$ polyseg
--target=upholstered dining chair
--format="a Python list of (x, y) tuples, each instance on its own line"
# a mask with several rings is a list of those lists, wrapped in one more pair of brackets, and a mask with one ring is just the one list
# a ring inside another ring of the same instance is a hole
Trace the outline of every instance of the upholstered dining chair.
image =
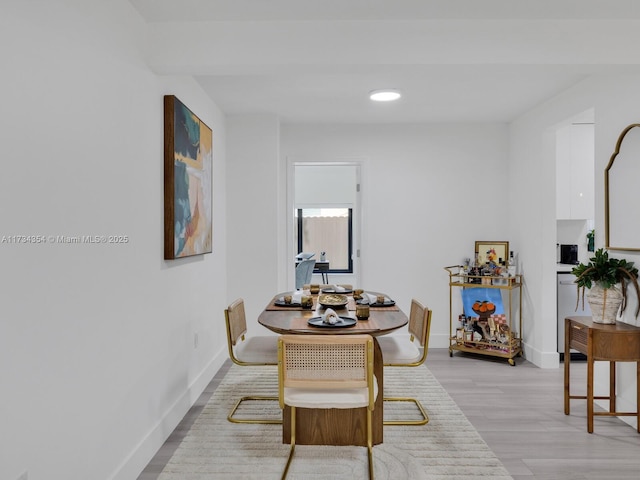
[[(407, 334), (387, 335), (377, 337), (383, 356), (384, 367), (416, 367), (424, 364), (427, 357), (432, 312), (417, 300), (412, 299)], [(422, 416), (422, 420), (404, 420), (384, 421), (384, 425), (425, 425), (430, 419), (418, 399), (410, 397), (385, 397), (384, 401), (401, 402), (413, 402)]]
[(310, 284), (316, 260), (312, 259), (307, 259), (299, 262), (295, 270), (296, 285), (296, 289), (300, 289), (306, 284)]
[(290, 407), (291, 419), (291, 442), (289, 456), (282, 477), (286, 477), (294, 455), (296, 442), (296, 408), (323, 409), (351, 409), (367, 407), (367, 416), (366, 427), (369, 477), (373, 480), (373, 453), (372, 414), (378, 392), (377, 385), (373, 372), (374, 366), (373, 338), (369, 335), (330, 335), (283, 335), (278, 338), (278, 366), (280, 407), (284, 410), (286, 406)]
[[(278, 336), (256, 336), (246, 337), (247, 331), (246, 317), (243, 299), (237, 299), (225, 309), (225, 316), (229, 356), (233, 363), (240, 366), (276, 366), (278, 362), (277, 341)], [(244, 401), (278, 401), (278, 396), (246, 396), (239, 399), (230, 412), (227, 418), (230, 422), (241, 423), (282, 424), (282, 419), (237, 418), (233, 416)]]

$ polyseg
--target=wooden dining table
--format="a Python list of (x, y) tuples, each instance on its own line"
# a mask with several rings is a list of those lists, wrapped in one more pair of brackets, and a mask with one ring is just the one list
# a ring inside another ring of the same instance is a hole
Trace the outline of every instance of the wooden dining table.
[[(368, 320), (357, 320), (354, 326), (342, 327), (314, 326), (309, 324), (309, 320), (323, 315), (327, 308), (319, 304), (318, 295), (313, 295), (313, 306), (309, 309), (303, 309), (300, 305), (282, 306), (275, 303), (286, 295), (291, 295), (291, 292), (284, 292), (273, 297), (259, 316), (258, 321), (261, 325), (278, 334), (306, 334), (321, 335), (328, 334), (339, 335), (368, 334), (374, 337), (374, 372), (378, 385), (378, 393), (372, 417), (373, 425), (373, 444), (383, 443), (383, 359), (381, 349), (375, 337), (390, 333), (408, 324), (408, 316), (396, 305), (370, 307), (370, 316)], [(297, 409), (296, 443), (303, 445), (367, 445), (366, 430), (366, 407), (355, 409)], [(329, 306), (340, 316), (355, 318), (356, 302), (351, 294), (346, 294), (348, 301), (346, 305), (341, 307)], [(285, 407), (283, 414), (283, 443), (289, 443), (291, 436), (289, 407)], [(379, 293), (366, 291), (375, 294)]]

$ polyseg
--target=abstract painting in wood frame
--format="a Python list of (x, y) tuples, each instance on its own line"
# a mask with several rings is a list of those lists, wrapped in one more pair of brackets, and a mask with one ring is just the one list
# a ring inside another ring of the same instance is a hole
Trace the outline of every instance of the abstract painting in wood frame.
[(213, 143), (212, 130), (174, 95), (164, 95), (164, 208), (165, 212), (164, 225), (164, 259), (173, 259), (212, 252), (213, 217), (212, 188)]

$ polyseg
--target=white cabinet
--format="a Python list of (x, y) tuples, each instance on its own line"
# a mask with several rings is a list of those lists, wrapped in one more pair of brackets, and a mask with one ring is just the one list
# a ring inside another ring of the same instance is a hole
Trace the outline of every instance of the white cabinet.
[[(558, 339), (557, 344), (559, 353), (564, 354), (564, 336), (565, 318), (571, 316), (590, 316), (591, 312), (588, 302), (580, 302), (575, 282), (576, 277), (571, 273), (562, 273), (558, 272), (557, 277), (557, 325)], [(574, 353), (577, 351), (573, 350), (569, 353)]]
[(556, 219), (594, 219), (594, 125), (587, 123), (583, 124), (578, 123), (559, 128), (556, 135)]

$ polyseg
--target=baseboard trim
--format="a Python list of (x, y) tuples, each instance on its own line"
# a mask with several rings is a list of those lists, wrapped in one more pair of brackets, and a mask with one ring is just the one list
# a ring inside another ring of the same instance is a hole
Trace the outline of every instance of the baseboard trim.
[(162, 416), (155, 425), (109, 478), (111, 480), (130, 480), (138, 477), (199, 397), (216, 373), (228, 358), (225, 351), (214, 357), (174, 403)]
[(530, 362), (540, 368), (559, 368), (560, 366), (559, 354), (557, 351), (545, 352), (533, 348), (528, 344), (523, 342), (523, 347), (524, 357)]

